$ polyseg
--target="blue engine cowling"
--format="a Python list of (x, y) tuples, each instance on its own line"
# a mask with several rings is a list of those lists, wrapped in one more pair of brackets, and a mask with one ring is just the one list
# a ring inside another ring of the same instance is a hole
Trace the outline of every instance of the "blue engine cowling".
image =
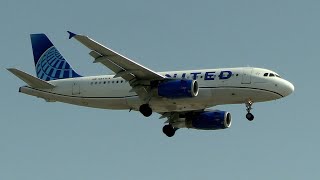
[(224, 111), (220, 111), (216, 110), (217, 111), (210, 111), (198, 113), (197, 114), (187, 115), (185, 120), (185, 124), (187, 128), (201, 129), (204, 130), (212, 130), (225, 129), (230, 127), (232, 122), (231, 115), (229, 112)]
[(161, 82), (158, 86), (158, 95), (163, 97), (172, 98), (179, 98), (190, 97), (194, 97), (198, 95), (199, 89), (197, 81), (193, 80), (189, 80), (182, 79), (178, 80), (171, 80), (163, 82)]

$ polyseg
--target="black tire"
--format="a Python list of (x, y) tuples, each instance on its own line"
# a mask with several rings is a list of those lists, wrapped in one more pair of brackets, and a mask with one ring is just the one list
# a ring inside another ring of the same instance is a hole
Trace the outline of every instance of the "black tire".
[(139, 111), (146, 117), (148, 117), (152, 115), (152, 110), (149, 105), (150, 104), (144, 104), (140, 106)]
[(162, 130), (163, 130), (163, 133), (167, 135), (169, 137), (173, 137), (175, 133), (175, 129), (171, 126), (173, 125), (168, 124), (170, 125), (165, 125)]
[(247, 113), (246, 116), (246, 118), (250, 121), (254, 120), (254, 115), (250, 113)]

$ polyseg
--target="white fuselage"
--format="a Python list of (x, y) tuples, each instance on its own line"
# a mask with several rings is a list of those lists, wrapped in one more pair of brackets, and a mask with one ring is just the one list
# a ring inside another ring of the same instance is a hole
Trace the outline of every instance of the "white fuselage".
[[(157, 96), (156, 89), (149, 103), (154, 112), (185, 111), (203, 109), (217, 105), (224, 104), (240, 104), (248, 101), (259, 102), (274, 100), (287, 96), (293, 91), (293, 85), (289, 82), (281, 78), (275, 73), (266, 69), (244, 67), (246, 68), (232, 68), (214, 69), (194, 70), (182, 71), (160, 72), (159, 74), (174, 78), (196, 79), (199, 85), (199, 91), (198, 96), (190, 98), (185, 98), (171, 99)], [(132, 87), (123, 78), (113, 78), (114, 75), (105, 75), (101, 76), (96, 76), (73, 78), (50, 81), (56, 88), (46, 90), (42, 90), (24, 86), (20, 88), (20, 92), (34, 96), (40, 97), (50, 101), (58, 101), (83, 106), (107, 109), (129, 109), (138, 110), (140, 106), (143, 102), (135, 92), (131, 91)], [(224, 71), (232, 72), (232, 76), (226, 79), (220, 77), (220, 73)], [(269, 76), (264, 76), (266, 72)], [(274, 75), (270, 78), (270, 73)]]

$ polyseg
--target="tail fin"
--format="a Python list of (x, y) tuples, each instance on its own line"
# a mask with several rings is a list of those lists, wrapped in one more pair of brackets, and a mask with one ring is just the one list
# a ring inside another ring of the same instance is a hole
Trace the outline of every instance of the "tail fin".
[(30, 34), (32, 46), (36, 72), (38, 78), (46, 81), (58, 79), (81, 77), (82, 76), (77, 73), (76, 73), (55, 47), (45, 34)]

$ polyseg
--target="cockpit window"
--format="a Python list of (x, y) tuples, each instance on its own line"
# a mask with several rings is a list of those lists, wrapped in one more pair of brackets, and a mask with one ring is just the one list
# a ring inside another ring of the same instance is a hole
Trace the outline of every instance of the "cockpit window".
[(272, 73), (264, 73), (263, 76), (268, 77), (276, 77), (281, 78), (278, 74)]

